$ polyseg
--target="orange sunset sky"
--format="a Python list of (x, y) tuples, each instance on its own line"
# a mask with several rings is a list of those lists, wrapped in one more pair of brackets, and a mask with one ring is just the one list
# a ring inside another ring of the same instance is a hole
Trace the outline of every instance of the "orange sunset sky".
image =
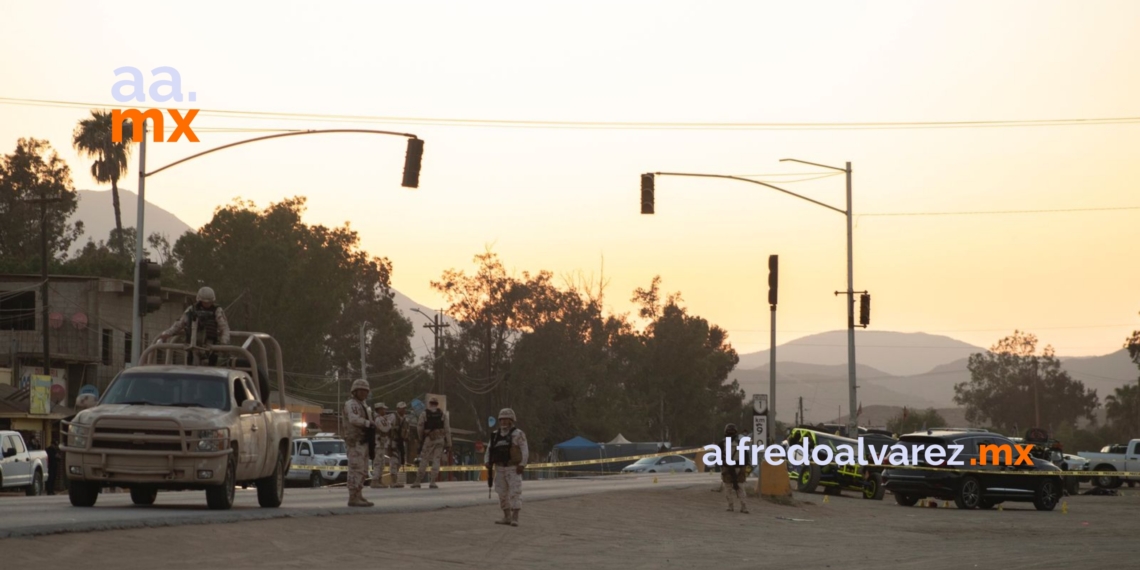
[[(174, 66), (204, 112), (194, 123), (202, 142), (149, 145), (151, 167), (253, 134), (209, 131), (208, 127), (293, 128), (359, 127), (413, 132), (427, 141), (419, 190), (400, 188), (404, 143), (400, 139), (336, 134), (260, 143), (197, 160), (147, 180), (148, 199), (198, 228), (216, 207), (239, 195), (263, 205), (293, 194), (309, 196), (308, 223), (352, 224), (368, 251), (393, 259), (395, 288), (430, 307), (443, 304), (428, 283), (449, 267), (469, 268), (471, 257), (490, 245), (514, 269), (600, 274), (603, 256), (611, 310), (630, 311), (629, 294), (658, 274), (695, 312), (728, 329), (738, 351), (767, 348), (766, 256), (781, 255), (780, 341), (845, 326), (844, 302), (831, 293), (846, 286), (843, 216), (758, 186), (723, 181), (658, 178), (656, 216), (639, 215), (639, 174), (650, 170), (750, 174), (842, 208), (843, 176), (796, 182), (816, 170), (777, 162), (784, 156), (854, 168), (855, 287), (873, 294), (872, 330), (938, 332), (986, 347), (1015, 328), (1032, 331), (1064, 356), (1114, 352), (1140, 323), (1140, 210), (882, 217), (870, 214), (1136, 208), (1140, 122), (1102, 125), (923, 129), (648, 130), (496, 127), (218, 116), (205, 110), (432, 118), (558, 121), (784, 123), (906, 122), (1140, 117), (1140, 2), (1053, 2), (1036, 0), (995, 2), (415, 2), (303, 3), (5, 2), (0, 10), (0, 97), (121, 106), (110, 97), (115, 68)], [(70, 165), (77, 189), (99, 189), (70, 145), (70, 134), (87, 107), (21, 105), (0, 101), (0, 152), (11, 152), (18, 137), (46, 138)], [(136, 189), (135, 152), (123, 189)]]

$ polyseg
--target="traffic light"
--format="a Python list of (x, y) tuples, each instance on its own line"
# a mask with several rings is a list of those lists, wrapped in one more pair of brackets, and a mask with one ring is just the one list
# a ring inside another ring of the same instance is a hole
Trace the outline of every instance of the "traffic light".
[(862, 327), (867, 327), (869, 323), (870, 309), (870, 303), (871, 299), (869, 293), (863, 293), (860, 297), (860, 313), (859, 322)]
[(648, 173), (641, 175), (641, 214), (654, 214), (654, 204), (655, 178), (654, 174)]
[(778, 277), (778, 255), (770, 255), (768, 262), (769, 271), (768, 282), (769, 289), (768, 294), (768, 301), (771, 306), (775, 306), (777, 303)]
[(416, 138), (408, 138), (404, 169), (402, 186), (409, 188), (418, 188), (419, 178), (424, 145), (424, 140)]
[(159, 263), (154, 263), (147, 259), (140, 261), (140, 273), (143, 286), (142, 294), (140, 296), (140, 315), (145, 315), (159, 309), (162, 305), (161, 276), (161, 267)]

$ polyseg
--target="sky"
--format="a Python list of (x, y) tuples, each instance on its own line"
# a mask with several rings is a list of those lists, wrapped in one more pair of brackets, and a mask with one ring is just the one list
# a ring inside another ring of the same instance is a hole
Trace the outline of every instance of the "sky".
[[(607, 280), (606, 303), (613, 312), (631, 311), (630, 294), (659, 274), (667, 291), (680, 291), (689, 309), (726, 329), (739, 352), (768, 347), (767, 257), (780, 255), (779, 342), (844, 327), (845, 235), (843, 215), (757, 185), (728, 181), (658, 177), (655, 216), (640, 216), (639, 174), (662, 171), (751, 175), (843, 209), (844, 176), (804, 180), (828, 171), (778, 161), (790, 157), (853, 169), (855, 289), (872, 293), (871, 329), (939, 333), (986, 347), (1015, 329), (1028, 330), (1066, 356), (1112, 353), (1140, 323), (1140, 264), (1136, 263), (1140, 210), (877, 217), (872, 214), (972, 212), (1138, 207), (1136, 161), (1140, 124), (920, 129), (804, 130), (623, 129), (465, 126), (452, 123), (312, 120), (294, 116), (219, 116), (210, 110), (378, 117), (588, 122), (824, 123), (976, 121), (1140, 117), (1140, 2), (1019, 2), (496, 2), (5, 2), (0, 13), (0, 98), (75, 102), (78, 106), (0, 104), (0, 152), (11, 152), (20, 136), (47, 139), (71, 167), (77, 189), (100, 189), (70, 144), (71, 131), (90, 107), (121, 108), (111, 96), (115, 68), (173, 66), (202, 110), (193, 127), (268, 129), (365, 128), (412, 132), (426, 141), (420, 188), (400, 188), (404, 140), (366, 135), (315, 135), (251, 144), (186, 163), (147, 179), (147, 199), (198, 228), (235, 196), (264, 205), (294, 195), (308, 196), (307, 222), (355, 227), (366, 250), (394, 261), (394, 287), (426, 306), (444, 305), (429, 283), (448, 268), (472, 269), (472, 256), (492, 247), (511, 269)], [(196, 152), (262, 133), (201, 131), (199, 141), (147, 145), (150, 170)], [(137, 188), (137, 151), (122, 187)]]

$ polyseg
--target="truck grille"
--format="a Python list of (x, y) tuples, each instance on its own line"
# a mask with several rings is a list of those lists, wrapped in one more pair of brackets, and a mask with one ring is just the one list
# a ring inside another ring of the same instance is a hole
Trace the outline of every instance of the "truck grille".
[(96, 421), (93, 428), (91, 449), (96, 450), (123, 450), (160, 453), (184, 452), (183, 441), (189, 439), (192, 432), (183, 430), (173, 422), (161, 422), (157, 427), (152, 419), (144, 422), (114, 419), (107, 421)]
[(183, 452), (181, 442), (174, 442), (134, 441), (110, 440), (95, 438), (93, 442), (93, 448), (100, 449), (112, 449), (146, 451), (166, 451)]

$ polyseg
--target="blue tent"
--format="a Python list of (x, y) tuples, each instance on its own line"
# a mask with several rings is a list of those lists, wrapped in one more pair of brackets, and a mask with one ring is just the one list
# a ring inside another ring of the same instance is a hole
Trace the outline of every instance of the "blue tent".
[(580, 436), (575, 436), (574, 438), (553, 446), (557, 449), (597, 449), (601, 447), (600, 445), (584, 438)]

